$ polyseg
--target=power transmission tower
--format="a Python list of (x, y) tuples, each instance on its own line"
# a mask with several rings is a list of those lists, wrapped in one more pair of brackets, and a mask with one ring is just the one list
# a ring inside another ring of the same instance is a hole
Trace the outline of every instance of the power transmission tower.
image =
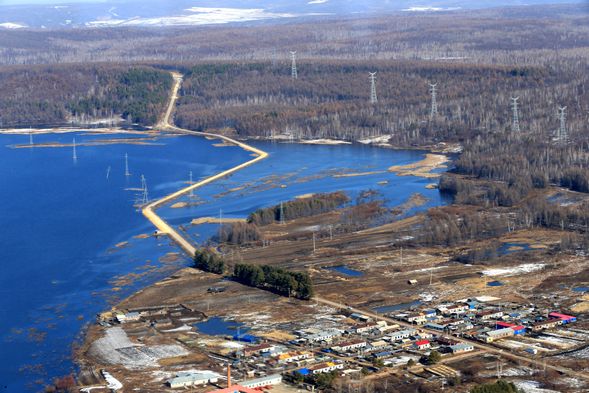
[(128, 155), (129, 154), (125, 153), (125, 176), (127, 176), (127, 177), (131, 175), (129, 171), (128, 160)]
[[(189, 173), (189, 183), (191, 187), (193, 184), (193, 173), (191, 170)], [(193, 189), (191, 188), (190, 191), (189, 196), (190, 198), (194, 198)]]
[(77, 158), (76, 145), (76, 141), (74, 137), (73, 139), (73, 161), (76, 162), (77, 162)]
[(566, 111), (567, 107), (563, 107), (558, 107), (560, 124), (558, 135), (558, 140), (562, 143), (566, 143), (568, 139), (568, 135), (566, 127)]
[(291, 78), (293, 79), (297, 79), (298, 77), (296, 61), (296, 51), (292, 51), (290, 52), (291, 56)]
[(148, 193), (148, 189), (146, 179), (144, 175), (141, 175), (141, 179), (142, 185), (141, 184), (142, 192), (141, 200), (140, 204), (143, 205), (147, 204), (149, 200)]
[(512, 110), (513, 114), (512, 125), (512, 131), (516, 133), (520, 132), (519, 118), (518, 109), (518, 101), (519, 97), (513, 97), (511, 98), (512, 104)]
[(430, 88), (431, 98), (431, 107), (430, 118), (432, 119), (436, 117), (438, 112), (437, 101), (437, 93), (436, 86), (437, 88), (437, 83), (435, 84), (429, 84)]
[(370, 76), (369, 77), (371, 84), (370, 104), (376, 104), (378, 100), (377, 101), (376, 84), (376, 72), (372, 73), (369, 73)]

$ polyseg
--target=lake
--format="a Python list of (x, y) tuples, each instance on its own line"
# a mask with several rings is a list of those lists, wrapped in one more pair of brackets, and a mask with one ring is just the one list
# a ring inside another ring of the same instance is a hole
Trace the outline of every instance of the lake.
[[(234, 166), (251, 158), (249, 153), (237, 147), (215, 147), (219, 142), (191, 136), (160, 137), (155, 140), (136, 140), (144, 144), (126, 143), (84, 146), (89, 142), (112, 137), (79, 133), (35, 135), (34, 143), (70, 143), (76, 138), (76, 161), (71, 146), (51, 148), (10, 148), (16, 144), (28, 144), (29, 136), (0, 135), (0, 215), (3, 229), (0, 238), (0, 259), (3, 265), (0, 281), (0, 321), (2, 378), (0, 392), (37, 391), (54, 377), (72, 372), (71, 345), (78, 337), (85, 324), (93, 321), (96, 314), (140, 288), (166, 276), (190, 262), (166, 237), (139, 236), (154, 232), (152, 225), (133, 206), (140, 195), (141, 175), (145, 175), (150, 199), (161, 197), (186, 185), (191, 170), (195, 181)], [(406, 202), (413, 193), (420, 192), (428, 199), (425, 204), (408, 209), (407, 214), (445, 203), (438, 191), (424, 188), (433, 180), (410, 176), (400, 177), (385, 170), (390, 166), (407, 164), (422, 159), (424, 152), (382, 149), (359, 145), (310, 145), (252, 142), (253, 145), (269, 152), (271, 157), (231, 176), (197, 190), (194, 197), (181, 199), (196, 204), (186, 208), (163, 207), (158, 212), (173, 225), (183, 228), (198, 243), (216, 230), (214, 225), (190, 226), (191, 219), (209, 216), (244, 217), (255, 209), (276, 204), (306, 193), (344, 190), (354, 197), (364, 190), (376, 189), (391, 207)], [(128, 155), (130, 176), (125, 176), (124, 153)], [(137, 135), (117, 135), (112, 138), (141, 138)]]

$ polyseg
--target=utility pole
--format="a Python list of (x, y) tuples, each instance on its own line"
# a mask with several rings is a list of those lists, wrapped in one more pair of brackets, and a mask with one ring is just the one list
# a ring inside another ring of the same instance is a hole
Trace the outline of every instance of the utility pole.
[(568, 138), (568, 133), (566, 127), (566, 111), (567, 107), (565, 106), (563, 107), (559, 107), (558, 109), (559, 113), (560, 127), (559, 126), (558, 140), (563, 144), (567, 142)]
[(328, 227), (329, 227), (330, 239), (331, 241), (333, 238), (333, 225), (330, 224)]
[(370, 103), (372, 104), (376, 104), (378, 100), (377, 98), (376, 87), (376, 72), (372, 72), (374, 73), (369, 73), (369, 77), (371, 85)]
[(436, 86), (437, 88), (437, 83), (435, 84), (429, 84), (430, 88), (431, 98), (431, 105), (430, 118), (433, 119), (437, 116), (438, 111), (437, 102), (437, 93)]
[(32, 146), (34, 145), (33, 138), (32, 129), (29, 133), (29, 145)]
[(298, 79), (297, 67), (296, 62), (296, 51), (292, 51), (290, 52), (291, 56), (291, 77), (294, 81), (294, 79)]
[(129, 154), (125, 153), (125, 176), (129, 177), (131, 175), (129, 171), (128, 159), (128, 155)]
[(313, 237), (312, 235), (313, 245), (313, 254), (315, 254), (316, 250), (316, 235), (314, 230), (313, 233)]
[(512, 110), (513, 114), (512, 125), (512, 131), (515, 133), (519, 133), (520, 131), (519, 119), (518, 108), (518, 101), (519, 97), (513, 97), (511, 98), (512, 104)]
[(285, 221), (284, 222), (284, 217), (283, 202), (281, 202), (280, 205), (280, 224), (283, 225), (284, 225)]

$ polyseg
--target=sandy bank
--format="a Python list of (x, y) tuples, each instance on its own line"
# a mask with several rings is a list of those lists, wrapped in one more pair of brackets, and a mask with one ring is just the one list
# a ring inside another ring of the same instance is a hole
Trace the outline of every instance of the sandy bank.
[(410, 164), (398, 166), (391, 166), (388, 170), (400, 176), (415, 176), (429, 178), (439, 177), (440, 173), (432, 173), (433, 170), (441, 168), (446, 168), (446, 163), (450, 159), (445, 155), (427, 153), (425, 158), (420, 161)]

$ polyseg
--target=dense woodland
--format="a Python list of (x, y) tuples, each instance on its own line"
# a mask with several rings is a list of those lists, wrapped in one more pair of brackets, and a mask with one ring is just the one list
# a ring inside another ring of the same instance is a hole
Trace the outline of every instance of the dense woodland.
[(306, 300), (310, 299), (314, 293), (312, 282), (310, 276), (305, 272), (291, 272), (280, 268), (267, 265), (261, 265), (235, 264), (233, 277), (234, 275), (235, 280), (249, 286), (257, 287), (271, 290), (286, 296), (291, 296)]
[(109, 124), (124, 121), (141, 125), (154, 125), (166, 106), (172, 84), (172, 78), (168, 72), (145, 66), (113, 65), (101, 64), (99, 65), (64, 65), (21, 67), (0, 67), (0, 127), (24, 127), (48, 125), (88, 125), (99, 121)]

